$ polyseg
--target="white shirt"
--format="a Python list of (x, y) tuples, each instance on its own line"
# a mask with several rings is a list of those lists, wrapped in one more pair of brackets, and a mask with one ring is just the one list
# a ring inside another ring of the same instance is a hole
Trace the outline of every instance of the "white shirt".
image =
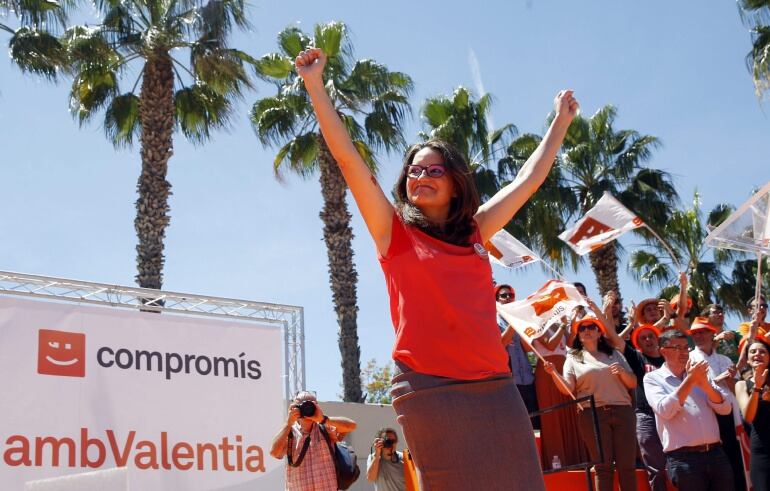
[(647, 399), (655, 414), (658, 433), (662, 443), (664, 452), (670, 452), (682, 447), (708, 444), (720, 441), (719, 429), (715, 414), (730, 414), (731, 404), (724, 391), (711, 382), (712, 386), (722, 395), (722, 402), (713, 404), (699, 387), (693, 387), (687, 397), (684, 405), (680, 405), (678, 398), (674, 393), (684, 381), (672, 373), (666, 363), (657, 370), (646, 374), (644, 378), (644, 388)]
[(701, 361), (705, 360), (709, 366), (709, 376), (713, 379), (725, 372), (730, 367), (734, 364), (732, 362), (727, 356), (717, 353), (716, 350), (712, 350), (712, 354), (709, 355), (698, 347), (695, 347), (690, 353), (690, 360), (695, 361)]

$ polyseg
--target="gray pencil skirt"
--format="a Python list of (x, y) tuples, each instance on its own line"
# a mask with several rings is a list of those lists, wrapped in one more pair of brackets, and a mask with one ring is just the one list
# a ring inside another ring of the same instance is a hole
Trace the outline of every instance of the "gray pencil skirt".
[(473, 381), (461, 381), (417, 373), (396, 361), (396, 374), (392, 381), (393, 404), (408, 447), (418, 470), (422, 491), (465, 491), (469, 490), (502, 491), (520, 490), (533, 491), (545, 490), (532, 427), (527, 412), (512, 377), (506, 377)]

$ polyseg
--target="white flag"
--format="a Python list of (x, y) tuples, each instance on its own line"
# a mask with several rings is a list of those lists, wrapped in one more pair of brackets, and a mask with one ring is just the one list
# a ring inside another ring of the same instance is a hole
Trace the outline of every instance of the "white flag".
[(515, 330), (526, 341), (531, 344), (533, 340), (547, 333), (552, 325), (556, 323), (563, 316), (570, 317), (574, 308), (585, 303), (583, 298), (573, 284), (556, 280), (551, 280), (538, 290), (523, 300), (504, 304), (497, 304), (497, 311)]
[(765, 255), (770, 255), (770, 183), (767, 183), (763, 188), (742, 205), (721, 224), (709, 233), (705, 240), (706, 244), (712, 247), (759, 253)]
[(616, 239), (621, 235), (629, 231), (644, 225), (643, 221), (629, 210), (610, 194), (606, 192), (589, 212), (571, 228), (558, 236), (580, 255), (584, 255)]
[(537, 255), (505, 230), (500, 230), (490, 238), (485, 247), (489, 253), (490, 261), (501, 265), (508, 268), (515, 269), (522, 266), (542, 260)]

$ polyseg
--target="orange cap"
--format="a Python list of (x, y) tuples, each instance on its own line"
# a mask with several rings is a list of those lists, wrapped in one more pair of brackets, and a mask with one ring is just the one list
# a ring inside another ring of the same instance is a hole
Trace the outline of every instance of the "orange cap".
[[(761, 327), (754, 341), (761, 340), (766, 344), (770, 345), (770, 337)], [(738, 353), (741, 353), (743, 350), (746, 342), (748, 338), (744, 336), (740, 341), (738, 345)]]
[(635, 348), (640, 349), (638, 342), (638, 338), (643, 330), (651, 330), (658, 338), (662, 332), (652, 324), (644, 324), (639, 326), (632, 332), (631, 339), (632, 344)]
[(588, 324), (593, 324), (597, 325), (602, 333), (606, 335), (606, 328), (603, 324), (598, 318), (586, 316), (574, 322), (572, 326), (571, 332), (573, 336), (577, 335), (578, 329), (581, 325)]
[(657, 305), (660, 300), (656, 298), (649, 298), (643, 300), (636, 305), (635, 310), (635, 321), (639, 324), (643, 323), (642, 315), (644, 310), (647, 305), (652, 303)]
[(719, 330), (708, 322), (708, 317), (700, 316), (695, 318), (688, 332), (691, 334), (695, 331), (702, 330), (709, 330), (716, 334)]

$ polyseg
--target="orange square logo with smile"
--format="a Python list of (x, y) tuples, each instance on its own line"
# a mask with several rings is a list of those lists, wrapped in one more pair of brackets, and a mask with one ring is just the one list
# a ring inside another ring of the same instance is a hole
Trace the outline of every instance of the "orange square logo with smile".
[(85, 334), (53, 330), (39, 329), (38, 364), (37, 370), (39, 374), (62, 376), (85, 377)]

